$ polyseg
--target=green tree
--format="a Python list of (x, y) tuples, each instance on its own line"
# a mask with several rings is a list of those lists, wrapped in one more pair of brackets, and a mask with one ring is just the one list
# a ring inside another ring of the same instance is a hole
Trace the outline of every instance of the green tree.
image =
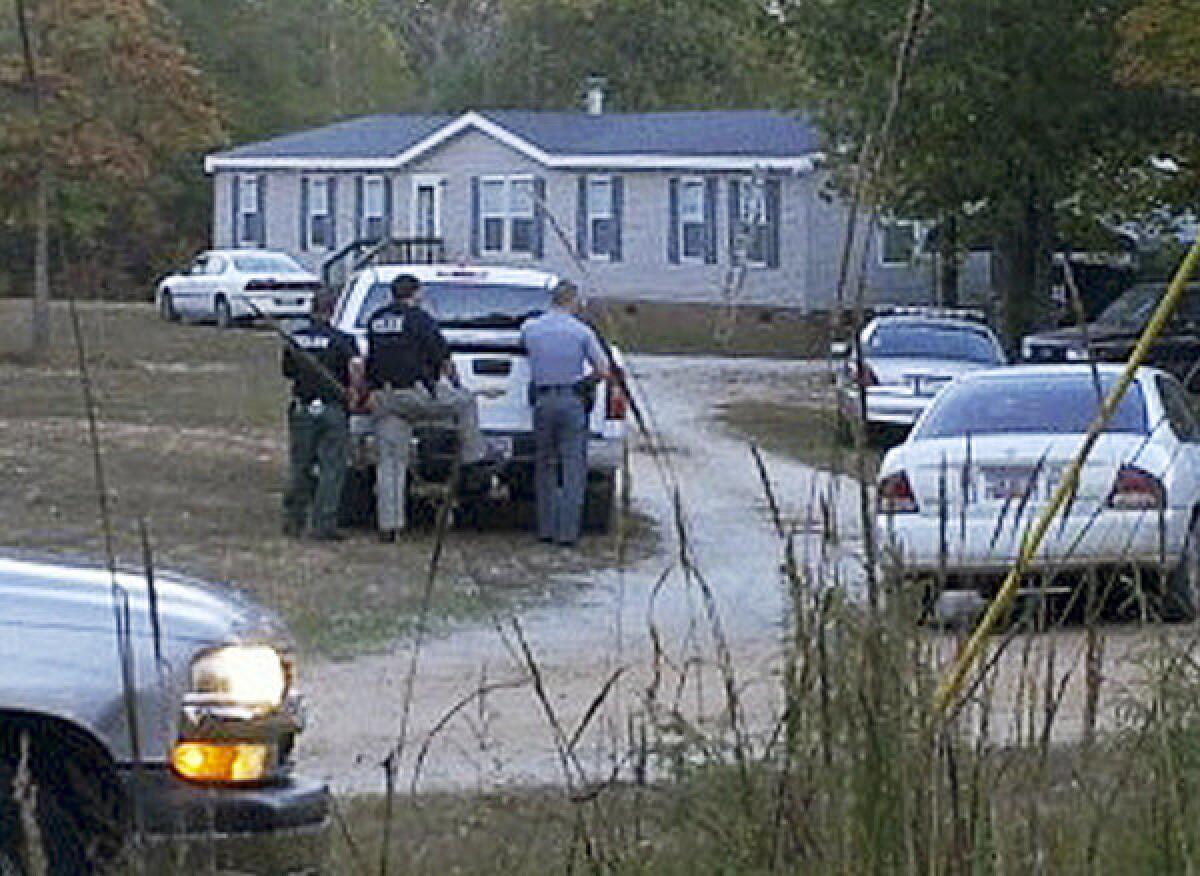
[[(920, 34), (919, 48), (897, 118), (890, 159), (870, 196), (879, 209), (913, 216), (967, 216), (968, 233), (993, 242), (995, 281), (1003, 300), (1005, 331), (1011, 342), (1032, 327), (1047, 299), (1051, 255), (1057, 239), (1095, 226), (1097, 218), (1114, 219), (1139, 212), (1168, 195), (1150, 165), (1150, 158), (1179, 139), (1195, 109), (1177, 93), (1118, 81), (1118, 26), (1131, 4), (1114, 0), (964, 0), (956, 4), (934, 4)], [(835, 163), (857, 156), (857, 145), (880, 127), (909, 4), (906, 0), (787, 0), (774, 46), (795, 87), (796, 102), (815, 111), (830, 140)]]
[[(100, 264), (101, 238), (117, 217), (137, 221), (152, 212), (150, 186), (163, 166), (181, 152), (205, 148), (218, 140), (220, 124), (210, 93), (156, 3), (148, 0), (25, 0), (17, 5), (17, 15), (0, 29), (0, 218), (10, 234), (37, 238), (38, 299), (46, 298), (44, 275), (53, 228), (60, 260), (73, 256)], [(35, 349), (47, 340), (40, 315), (35, 312)]]
[(166, 0), (187, 44), (218, 91), (234, 142), (252, 140), (321, 124), (340, 117), (398, 108), (411, 100), (416, 81), (410, 65), (408, 47), (382, 15), (377, 0), (226, 0)]

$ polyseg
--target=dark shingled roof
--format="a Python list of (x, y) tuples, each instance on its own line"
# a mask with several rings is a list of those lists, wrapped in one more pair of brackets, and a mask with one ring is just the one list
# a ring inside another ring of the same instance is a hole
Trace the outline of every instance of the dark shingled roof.
[[(550, 155), (614, 155), (729, 156), (791, 158), (810, 154), (820, 149), (818, 130), (806, 117), (767, 110), (728, 110), (645, 113), (605, 113), (594, 117), (585, 113), (511, 110), (479, 111), (480, 115)], [(239, 147), (211, 156), (218, 159), (392, 158), (406, 151), (459, 117), (447, 115), (413, 114), (391, 114), (362, 117)]]
[(421, 114), (387, 114), (361, 117), (249, 144), (215, 154), (214, 158), (392, 158), (422, 141), (453, 120), (456, 116)]
[(594, 116), (576, 112), (515, 111), (484, 111), (479, 113), (550, 154), (736, 156), (793, 157), (811, 154), (819, 149), (818, 135), (814, 126), (801, 116), (761, 110), (725, 111), (689, 111), (646, 113), (606, 113)]

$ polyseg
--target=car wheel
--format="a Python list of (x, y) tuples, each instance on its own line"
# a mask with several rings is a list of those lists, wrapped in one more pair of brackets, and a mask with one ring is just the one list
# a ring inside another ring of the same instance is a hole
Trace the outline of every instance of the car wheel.
[[(78, 874), (106, 873), (121, 854), (126, 834), (122, 792), (119, 781), (111, 769), (85, 750), (70, 747), (68, 756), (54, 743), (48, 744), (31, 735), (35, 748), (31, 751), (30, 776), (36, 796), (34, 813), (46, 863), (45, 876), (74, 876)], [(12, 778), (17, 773), (15, 745), (0, 764), (0, 781), (4, 782), (0, 798), (0, 823), (5, 829), (0, 836), (0, 876), (21, 875), (27, 872), (22, 863), (22, 819), (12, 793)], [(20, 735), (3, 733), (4, 740), (16, 740)], [(31, 734), (43, 728), (30, 728)], [(54, 730), (46, 736), (55, 739)]]
[(233, 317), (230, 305), (227, 299), (223, 297), (218, 297), (215, 302), (214, 307), (216, 325), (220, 328), (224, 329), (231, 328), (234, 323)]
[(595, 532), (608, 533), (613, 527), (617, 493), (617, 474), (614, 472), (589, 483), (585, 495), (583, 522), (584, 529)]
[(1163, 595), (1163, 619), (1173, 621), (1193, 621), (1197, 615), (1197, 609), (1200, 605), (1200, 514), (1192, 518), (1178, 564), (1168, 577), (1166, 591)]
[(170, 322), (177, 322), (179, 319), (179, 314), (175, 308), (171, 291), (169, 290), (163, 290), (160, 295), (159, 304), (159, 310), (161, 318), (165, 321)]

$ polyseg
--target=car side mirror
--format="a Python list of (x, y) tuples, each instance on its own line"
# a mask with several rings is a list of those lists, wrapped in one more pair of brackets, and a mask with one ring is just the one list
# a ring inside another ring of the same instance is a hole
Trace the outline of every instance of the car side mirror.
[(834, 358), (846, 358), (850, 355), (851, 346), (848, 341), (835, 341), (830, 344), (830, 355)]

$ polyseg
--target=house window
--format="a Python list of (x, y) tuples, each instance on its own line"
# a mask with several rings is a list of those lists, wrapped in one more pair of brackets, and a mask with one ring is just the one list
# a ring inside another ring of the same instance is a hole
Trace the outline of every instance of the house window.
[(362, 224), (362, 232), (364, 237), (371, 240), (378, 240), (385, 236), (386, 228), (386, 180), (380, 176), (368, 176), (363, 179)]
[(497, 254), (501, 253), (534, 255), (536, 247), (536, 214), (534, 192), (534, 180), (530, 177), (485, 177), (480, 180), (480, 224), (482, 233), (481, 246), (483, 254)]
[(678, 229), (680, 252), (684, 261), (704, 261), (707, 253), (706, 198), (706, 187), (704, 179), (694, 178), (688, 178), (680, 180), (679, 223)]
[(480, 210), (482, 230), (482, 249), (484, 253), (500, 253), (505, 251), (506, 200), (506, 182), (502, 179), (483, 179), (480, 188)]
[(616, 216), (613, 179), (609, 177), (589, 177), (587, 185), (587, 219), (589, 236), (588, 255), (592, 259), (609, 260), (615, 251), (616, 237)]
[(260, 200), (260, 185), (258, 176), (240, 176), (238, 180), (238, 226), (236, 242), (237, 247), (255, 247), (263, 245), (263, 227)]
[(321, 177), (307, 179), (307, 218), (306, 222), (307, 234), (306, 249), (325, 249), (332, 248), (334, 244), (333, 240), (331, 182), (328, 178)]
[(919, 227), (917, 221), (907, 220), (883, 220), (880, 230), (880, 257), (883, 265), (897, 266), (911, 264), (917, 252)]
[(768, 208), (767, 189), (765, 181), (747, 177), (735, 182), (736, 216), (735, 249), (749, 266), (764, 267), (770, 262), (770, 252), (773, 230), (771, 226), (772, 217)]

